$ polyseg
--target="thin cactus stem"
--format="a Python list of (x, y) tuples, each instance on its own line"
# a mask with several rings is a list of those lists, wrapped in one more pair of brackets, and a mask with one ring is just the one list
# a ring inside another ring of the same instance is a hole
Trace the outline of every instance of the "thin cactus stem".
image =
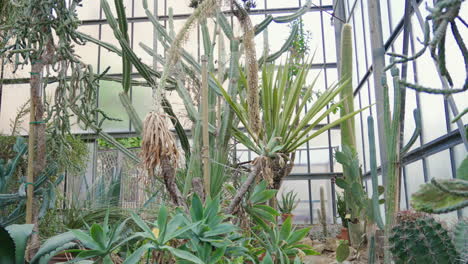
[(255, 35), (257, 35), (259, 34), (267, 28), (269, 24), (273, 21), (273, 17), (272, 15), (268, 15), (265, 19), (254, 27)]
[(456, 116), (454, 118), (451, 122), (451, 123), (455, 123), (463, 117), (464, 115), (468, 113), (468, 107), (466, 108), (460, 113)]
[(119, 94), (119, 98), (127, 113), (137, 134), (141, 134), (141, 133), (143, 129), (143, 123), (141, 119), (137, 113), (131, 102), (131, 100), (127, 93), (123, 92)]
[(413, 112), (413, 116), (415, 123), (415, 128), (411, 137), (407, 144), (401, 149), (401, 156), (405, 155), (412, 146), (413, 146), (417, 139), (420, 135), (422, 129), (421, 124), (421, 120), (420, 113), (419, 109), (415, 108)]
[(268, 56), (263, 56), (258, 60), (258, 64), (261, 66), (264, 62), (270, 63), (277, 59), (283, 54), (288, 51), (294, 42), (295, 37), (298, 33), (299, 28), (297, 24), (295, 25), (294, 25), (291, 31), (290, 35), (281, 48), (276, 52)]
[(368, 135), (369, 141), (370, 163), (371, 170), (372, 190), (372, 200), (374, 219), (375, 222), (380, 229), (384, 229), (384, 224), (380, 212), (379, 198), (378, 185), (377, 164), (376, 159), (376, 145), (375, 141), (374, 122), (372, 116), (368, 116)]
[(295, 20), (303, 15), (310, 9), (311, 1), (309, 0), (307, 3), (296, 12), (290, 15), (277, 17), (273, 18), (273, 22), (274, 21), (277, 23), (287, 23), (291, 22)]
[(372, 234), (370, 237), (369, 242), (368, 259), (368, 264), (375, 264), (376, 262), (376, 254), (375, 249), (376, 245), (375, 234)]
[[(389, 237), (391, 233), (391, 229), (394, 225), (397, 211), (399, 209), (400, 189), (400, 142), (401, 94), (399, 78), (399, 69), (393, 66), (391, 73), (393, 77), (394, 90), (393, 113), (393, 119), (390, 110), (390, 106), (388, 90), (388, 86), (384, 77), (382, 78), (384, 83), (383, 87), (384, 91), (384, 122), (385, 130), (388, 135), (386, 141), (388, 156), (387, 165), (387, 183), (385, 191), (385, 205), (386, 213), (385, 217), (386, 221), (385, 226), (385, 236)], [(388, 243), (388, 238), (385, 242)]]
[[(127, 19), (125, 13), (125, 9), (123, 4), (123, 0), (115, 0), (114, 2), (116, 7), (119, 25), (119, 28), (126, 42), (129, 43), (128, 26)], [(125, 93), (128, 94), (131, 88), (131, 67), (132, 69), (131, 62), (126, 53), (122, 53), (122, 61), (123, 69), (122, 73), (123, 78), (122, 83), (122, 87)]]
[(325, 202), (325, 198), (324, 189), (322, 185), (320, 188), (320, 203), (321, 207), (319, 217), (320, 217), (320, 221), (321, 223), (324, 236), (328, 236), (327, 223), (326, 209)]
[(435, 88), (431, 88), (416, 84), (409, 83), (405, 81), (400, 81), (401, 84), (410, 89), (414, 90), (418, 92), (422, 92), (430, 94), (450, 95), (453, 94), (464, 92), (468, 90), (468, 85), (463, 85), (465, 86), (461, 88), (445, 89)]
[(231, 26), (226, 17), (220, 10), (218, 10), (216, 16), (217, 14), (217, 20), (221, 28), (228, 39), (232, 41), (235, 37), (232, 29)]

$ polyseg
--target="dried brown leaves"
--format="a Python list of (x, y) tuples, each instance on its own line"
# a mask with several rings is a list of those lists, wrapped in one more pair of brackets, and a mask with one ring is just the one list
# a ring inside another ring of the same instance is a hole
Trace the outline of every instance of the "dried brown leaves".
[(174, 135), (170, 132), (163, 114), (154, 112), (150, 112), (146, 117), (143, 124), (142, 141), (142, 150), (141, 155), (145, 169), (152, 171), (161, 164), (161, 161), (167, 158), (172, 162), (174, 167), (176, 167), (179, 155)]

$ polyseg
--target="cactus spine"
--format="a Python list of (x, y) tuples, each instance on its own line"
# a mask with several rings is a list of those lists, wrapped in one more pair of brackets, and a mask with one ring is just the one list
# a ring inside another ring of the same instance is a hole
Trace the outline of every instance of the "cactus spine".
[(328, 234), (327, 226), (327, 222), (326, 211), (324, 189), (322, 185), (320, 188), (320, 202), (321, 208), (319, 212), (318, 210), (318, 215), (320, 220), (321, 226), (322, 224), (323, 235), (326, 237)]
[(397, 217), (397, 222), (393, 228), (389, 240), (390, 251), (392, 252), (394, 259), (396, 263), (418, 264), (423, 263), (458, 263), (458, 254), (447, 231), (437, 222), (431, 217), (423, 214), (408, 212), (401, 212)]

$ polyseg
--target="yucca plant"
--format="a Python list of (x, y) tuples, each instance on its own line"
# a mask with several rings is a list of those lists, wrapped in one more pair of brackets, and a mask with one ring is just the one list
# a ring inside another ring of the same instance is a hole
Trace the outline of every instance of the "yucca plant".
[[(272, 163), (273, 178), (270, 184), (270, 188), (279, 189), (283, 177), (287, 175), (292, 167), (292, 154), (301, 146), (329, 129), (338, 125), (348, 119), (367, 108), (352, 112), (328, 124), (317, 129), (318, 125), (330, 114), (338, 110), (344, 99), (333, 103), (347, 82), (334, 85), (321, 94), (314, 101), (314, 85), (319, 77), (316, 77), (311, 85), (307, 86), (306, 82), (310, 67), (307, 63), (300, 68), (296, 76), (291, 76), (288, 71), (293, 65), (289, 62), (281, 66), (265, 65), (262, 71), (260, 111), (263, 127), (260, 133), (256, 134), (248, 121), (246, 97), (240, 92), (239, 101), (230, 95), (219, 85), (222, 94), (233, 110), (245, 129), (245, 133), (238, 127), (233, 127), (233, 136), (250, 150), (262, 156), (269, 157)], [(313, 102), (306, 114), (302, 113), (309, 101)]]

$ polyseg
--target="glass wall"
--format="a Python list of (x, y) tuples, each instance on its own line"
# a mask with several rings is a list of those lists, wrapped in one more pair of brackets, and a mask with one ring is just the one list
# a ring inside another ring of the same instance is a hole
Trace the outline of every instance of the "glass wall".
[[(310, 10), (303, 16), (304, 30), (310, 34), (310, 54), (315, 53), (311, 73), (311, 80), (318, 74), (317, 91), (322, 91), (337, 81), (337, 30), (342, 20), (349, 20), (353, 28), (354, 50), (355, 55), (354, 66), (355, 107), (360, 108), (374, 104), (376, 100), (372, 66), (372, 55), (368, 0), (313, 0)], [(454, 171), (466, 155), (466, 151), (457, 132), (457, 127), (449, 122), (453, 116), (448, 110), (447, 101), (443, 96), (422, 94), (407, 89), (404, 141), (408, 141), (414, 128), (412, 114), (413, 108), (419, 108), (422, 116), (422, 130), (419, 139), (404, 159), (402, 207), (409, 208), (409, 196), (416, 191), (419, 185), (433, 177), (440, 178), (455, 178)], [(324, 186), (327, 199), (328, 221), (333, 223), (337, 217), (334, 204), (336, 189), (331, 179), (341, 176), (342, 168), (333, 158), (333, 152), (341, 146), (339, 128), (334, 128), (305, 144), (296, 153), (295, 167), (280, 192), (294, 190), (299, 193), (300, 203), (295, 212), (297, 223), (317, 223), (317, 210), (319, 206), (319, 187)], [(153, 28), (143, 9), (142, 0), (124, 0), (129, 23), (130, 44), (145, 64), (152, 65), (154, 60), (140, 47), (140, 43), (156, 49), (159, 54), (164, 55), (163, 46), (153, 43)], [(381, 26), (386, 52), (403, 53), (403, 21), (405, 0), (384, 0), (380, 2)], [(119, 137), (135, 136), (128, 118), (118, 99), (119, 82), (102, 81), (100, 85), (98, 106), (110, 115), (123, 121), (105, 121), (104, 130)], [(80, 31), (103, 41), (119, 46), (97, 1), (85, 0), (78, 11), (82, 24)], [(18, 109), (28, 98), (28, 84), (3, 85), (0, 113), (0, 134), (10, 133), (10, 123)], [(110, 75), (120, 77), (122, 72), (121, 58), (115, 54), (90, 43), (76, 48), (82, 59), (100, 73), (109, 68)], [(275, 16), (291, 14), (305, 4), (306, 0), (256, 0), (256, 7), (251, 10), (252, 22), (257, 25), (268, 13)], [(148, 4), (155, 12), (162, 23), (167, 26), (169, 8), (173, 7), (176, 31), (182, 26), (193, 10), (188, 7), (190, 0), (148, 0)], [(408, 65), (408, 81), (426, 84), (441, 85), (430, 57), (426, 56)], [(370, 114), (376, 118), (376, 105), (356, 116), (356, 134), (359, 154), (364, 173), (370, 170), (366, 119)], [(150, 87), (132, 86), (131, 99), (142, 118), (152, 107)], [(290, 25), (272, 23), (269, 29), (269, 48), (272, 53), (280, 48), (289, 35)], [(98, 154), (95, 140), (97, 136), (90, 131), (81, 131), (77, 128), (77, 132), (85, 134), (90, 144), (91, 158), (88, 179), (95, 179), (98, 175), (99, 158), (105, 154)], [(203, 53), (199, 26), (192, 28), (190, 37), (183, 47), (198, 61)], [(409, 54), (413, 54), (421, 48), (419, 40), (423, 36), (417, 18), (413, 15), (411, 19), (409, 46)], [(449, 52), (447, 58), (457, 62), (449, 65), (449, 71), (453, 71), (456, 83), (461, 83), (465, 75), (461, 66), (462, 58)], [(168, 91), (167, 95), (177, 115), (183, 117), (187, 116), (184, 106), (175, 92)], [(236, 148), (236, 158), (239, 162), (252, 160), (255, 155), (239, 144)], [(468, 106), (466, 95), (453, 96), (458, 108), (463, 109)], [(260, 34), (255, 39), (258, 55), (263, 53), (264, 36)], [(238, 37), (242, 32), (235, 18), (230, 20), (235, 33)], [(25, 69), (6, 78), (20, 78), (28, 76)], [(420, 11), (426, 16), (425, 1), (418, 0)], [(189, 130), (192, 122), (182, 117), (183, 126)], [(337, 117), (331, 114), (323, 125)], [(336, 9), (344, 4), (344, 13)], [(464, 30), (461, 35), (468, 37), (468, 31)], [(135, 79), (140, 78), (134, 68)], [(285, 62), (286, 54), (279, 61)], [(209, 20), (210, 30), (214, 25)], [(376, 158), (380, 166), (380, 156)], [(161, 64), (156, 68), (161, 71)], [(468, 122), (466, 115), (463, 122)], [(366, 187), (370, 185), (366, 179)]]
[[(456, 169), (468, 152), (463, 144), (457, 126), (450, 123), (453, 116), (449, 108), (447, 99), (443, 96), (416, 92), (410, 89), (406, 89), (405, 121), (404, 126), (404, 143), (408, 142), (412, 135), (415, 128), (413, 117), (413, 111), (416, 107), (421, 111), (422, 128), (417, 141), (403, 159), (404, 164), (402, 186), (401, 209), (411, 209), (410, 201), (411, 195), (418, 190), (420, 185), (432, 178), (445, 179), (454, 178)], [(372, 68), (372, 51), (370, 42), (372, 37), (369, 30), (369, 12), (367, 0), (344, 0), (346, 18), (349, 18), (354, 31), (355, 73), (354, 85), (356, 86), (355, 95), (355, 105), (362, 107), (376, 103), (376, 99)], [(381, 14), (380, 19), (385, 51), (403, 54), (404, 40), (404, 29), (409, 31), (408, 45), (408, 56), (415, 54), (423, 47), (420, 41), (424, 38), (418, 18), (411, 9), (410, 25), (404, 25), (405, 2), (415, 2), (424, 19), (427, 15), (426, 4), (432, 7), (433, 1), (383, 0), (379, 1)], [(437, 88), (442, 88), (442, 83), (428, 51), (416, 61), (408, 63), (407, 76), (407, 81)], [(377, 114), (375, 105), (356, 117), (357, 140), (363, 171), (370, 172), (367, 132), (367, 116), (372, 115), (377, 120)], [(463, 68), (464, 62), (457, 50), (453, 39), (447, 37), (447, 53), (448, 69), (454, 77), (455, 87), (462, 86), (466, 76)], [(467, 107), (468, 99), (464, 93), (452, 96), (460, 112)], [(391, 76), (387, 74), (389, 83), (391, 105), (393, 98)], [(457, 218), (457, 213), (441, 216), (446, 220)], [(468, 38), (468, 32), (465, 27), (461, 35)], [(389, 64), (390, 56), (386, 56), (386, 64)], [(462, 121), (466, 124), (468, 119), (465, 115)], [(458, 212), (458, 217), (468, 215)], [(461, 14), (468, 11), (460, 10)]]

